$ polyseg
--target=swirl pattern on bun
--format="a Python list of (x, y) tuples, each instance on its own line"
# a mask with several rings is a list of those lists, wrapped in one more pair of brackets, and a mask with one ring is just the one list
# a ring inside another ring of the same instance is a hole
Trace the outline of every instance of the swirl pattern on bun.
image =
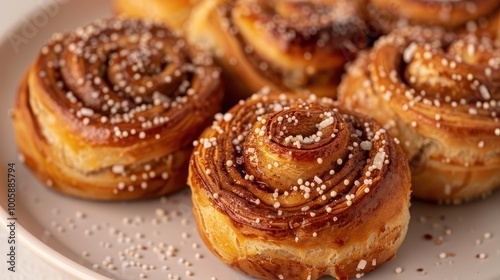
[(182, 37), (163, 26), (149, 21), (115, 18), (106, 20), (99, 20), (68, 33), (55, 35), (42, 49), (36, 60), (24, 76), (19, 89), (13, 117), (18, 147), (27, 164), (45, 184), (63, 193), (87, 198), (108, 200), (146, 198), (157, 196), (173, 191), (185, 185), (188, 161), (191, 150), (191, 142), (196, 139), (211, 117), (219, 110), (222, 96), (218, 69), (213, 65), (211, 57), (187, 44)]

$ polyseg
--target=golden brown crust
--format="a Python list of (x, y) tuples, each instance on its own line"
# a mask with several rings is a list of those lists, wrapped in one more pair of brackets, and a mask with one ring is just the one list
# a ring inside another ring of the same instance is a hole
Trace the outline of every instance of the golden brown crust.
[(187, 163), (191, 149), (190, 144), (207, 124), (207, 120), (219, 110), (222, 97), (222, 90), (218, 79), (219, 73), (208, 56), (186, 44), (185, 40), (163, 26), (146, 21), (117, 19), (98, 21), (69, 33), (55, 35), (42, 49), (35, 63), (31, 66), (20, 85), (13, 117), (18, 147), (28, 166), (33, 169), (44, 183), (62, 192), (87, 198), (116, 200), (153, 197), (173, 191), (184, 185), (187, 172)]
[(369, 33), (358, 1), (305, 1), (217, 0), (209, 0), (201, 4), (195, 9), (188, 25), (188, 39), (208, 49), (217, 56), (219, 62), (223, 68), (230, 94), (228, 98), (233, 96), (233, 104), (240, 99), (246, 98), (264, 86), (270, 86), (275, 89), (294, 91), (309, 90), (320, 96), (335, 97), (336, 90), (345, 62), (351, 60), (359, 50), (365, 48), (369, 43)]
[(163, 22), (171, 28), (178, 30), (183, 30), (192, 10), (201, 0), (114, 0), (113, 2), (115, 11), (117, 15), (128, 17), (155, 20)]
[(372, 116), (385, 126), (394, 135), (400, 139), (413, 169), (413, 196), (432, 201), (455, 203), (487, 194), (500, 185), (500, 136), (499, 114), (500, 80), (500, 52), (498, 46), (489, 39), (479, 39), (473, 35), (463, 36), (449, 33), (436, 29), (425, 29), (414, 27), (395, 31), (387, 37), (381, 38), (371, 52), (362, 54), (349, 69), (344, 81), (339, 88), (339, 100), (346, 106)]
[(219, 115), (211, 127), (205, 130), (196, 142), (189, 169), (188, 184), (192, 187), (194, 211), (200, 234), (214, 254), (231, 266), (255, 277), (272, 279), (315, 279), (327, 274), (343, 279), (371, 271), (394, 256), (406, 233), (409, 217), (409, 200), (410, 178), (408, 163), (402, 151), (382, 128), (370, 119), (345, 111), (330, 99), (321, 99), (303, 94), (288, 94), (268, 93), (265, 89), (245, 102), (241, 102), (224, 115)]
[(386, 33), (388, 33), (394, 29), (409, 25), (417, 25), (429, 27), (441, 27), (453, 32), (462, 33), (473, 33), (481, 36), (485, 35), (493, 37), (498, 36), (498, 30), (500, 14), (500, 0), (460, 0), (444, 1), (414, 0), (366, 0), (368, 9), (367, 10), (373, 24)]

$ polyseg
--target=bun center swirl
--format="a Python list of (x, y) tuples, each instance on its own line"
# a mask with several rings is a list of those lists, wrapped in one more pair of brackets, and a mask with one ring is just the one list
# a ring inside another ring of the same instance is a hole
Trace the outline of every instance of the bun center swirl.
[(179, 47), (164, 44), (161, 42), (152, 42), (147, 37), (140, 40), (148, 40), (136, 46), (127, 47), (117, 52), (113, 53), (110, 57), (108, 68), (108, 79), (121, 91), (133, 98), (141, 99), (147, 102), (152, 102), (155, 94), (159, 92), (166, 96), (171, 98), (181, 94), (176, 89), (183, 81), (187, 79), (187, 70), (184, 66), (187, 62)]
[[(244, 144), (245, 169), (261, 181), (266, 182), (283, 192), (289, 190), (291, 186), (296, 185), (298, 178), (307, 178), (308, 174), (316, 172), (321, 177), (331, 170), (331, 166), (319, 163), (334, 161), (345, 157), (348, 150), (346, 146), (349, 142), (349, 136), (347, 125), (338, 112), (322, 106), (295, 104), (291, 104), (290, 108), (279, 112), (262, 116), (260, 121), (255, 122)], [(272, 171), (273, 167), (286, 171), (278, 176)]]
[[(188, 72), (194, 68), (185, 66), (191, 62), (187, 56), (188, 52), (182, 49), (187, 46), (185, 42), (172, 32), (151, 23), (135, 21), (114, 22), (101, 26), (99, 23), (78, 31), (64, 42), (68, 47), (62, 50), (58, 57), (66, 62), (61, 65), (62, 79), (69, 90), (89, 108), (102, 113), (109, 111), (126, 112), (134, 107), (145, 104), (158, 105), (166, 100), (179, 95), (185, 95), (185, 90), (180, 92), (179, 87), (185, 80), (189, 87)], [(54, 46), (60, 45), (55, 41)]]

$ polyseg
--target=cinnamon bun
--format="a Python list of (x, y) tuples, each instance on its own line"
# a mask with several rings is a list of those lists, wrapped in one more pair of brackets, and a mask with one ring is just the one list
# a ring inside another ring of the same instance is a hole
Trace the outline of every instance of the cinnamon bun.
[(269, 86), (276, 90), (299, 91), (310, 91), (320, 96), (335, 97), (337, 87), (345, 63), (354, 58), (357, 52), (368, 45), (372, 34), (371, 30), (365, 23), (360, 1), (332, 0), (313, 1), (303, 0), (298, 1), (227, 0), (208, 0), (197, 6), (188, 24), (188, 39), (212, 52), (223, 69), (223, 78), (231, 105), (240, 99), (244, 99), (264, 86)]
[(189, 168), (188, 184), (191, 186), (194, 212), (200, 234), (207, 245), (217, 257), (234, 268), (255, 277), (267, 279), (316, 279), (324, 275), (331, 275), (341, 279), (363, 275), (394, 257), (406, 234), (409, 218), (410, 171), (404, 153), (383, 128), (371, 119), (345, 110), (328, 98), (318, 99), (314, 95), (277, 93), (264, 89), (246, 101), (242, 101), (225, 114), (216, 115), (216, 120), (196, 141)]
[(372, 51), (363, 54), (353, 63), (339, 88), (339, 100), (347, 107), (369, 115), (377, 120), (401, 141), (403, 148), (409, 157), (413, 173), (413, 196), (430, 201), (456, 203), (488, 194), (500, 185), (500, 123), (498, 119), (500, 112), (500, 50), (498, 44), (487, 38), (479, 38), (473, 35), (462, 36), (436, 29), (413, 27), (395, 31), (386, 37), (380, 39)]
[(207, 120), (219, 110), (222, 96), (218, 70), (214, 65), (210, 56), (188, 45), (184, 39), (162, 25), (154, 24), (149, 21), (114, 18), (95, 22), (65, 34), (54, 34), (52, 38), (41, 50), (35, 61), (21, 81), (13, 114), (13, 120), (18, 147), (28, 167), (48, 186), (63, 193), (86, 198), (108, 200), (147, 198), (169, 193), (185, 185), (191, 143), (207, 124)]

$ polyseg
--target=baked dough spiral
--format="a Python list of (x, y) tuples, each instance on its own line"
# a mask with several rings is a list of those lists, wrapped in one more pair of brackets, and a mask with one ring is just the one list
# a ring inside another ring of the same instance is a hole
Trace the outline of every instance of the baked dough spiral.
[(213, 64), (210, 56), (186, 44), (186, 40), (163, 26), (148, 21), (115, 18), (97, 21), (68, 33), (55, 35), (42, 49), (36, 60), (21, 81), (13, 114), (13, 121), (19, 150), (26, 163), (44, 184), (63, 193), (86, 198), (107, 200), (130, 199), (154, 197), (173, 191), (185, 185), (192, 140), (197, 138), (214, 114), (219, 110), (222, 96), (218, 70)]
[(418, 25), (428, 27), (441, 27), (449, 31), (461, 33), (473, 33), (479, 36), (484, 36), (497, 37), (500, 31), (500, 0), (392, 0), (366, 0), (367, 4), (367, 11), (370, 16), (370, 21), (382, 31), (388, 33), (394, 29), (403, 27), (409, 25)]
[(398, 30), (379, 40), (373, 50), (360, 56), (350, 68), (339, 89), (339, 100), (347, 107), (369, 115), (376, 119), (401, 141), (403, 147), (409, 158), (413, 173), (413, 196), (427, 200), (441, 202), (456, 203), (487, 194), (500, 185), (500, 124), (498, 119), (500, 111), (500, 48), (490, 39), (476, 37), (472, 35), (460, 36), (439, 30), (414, 27)]
[(185, 25), (193, 9), (202, 0), (114, 0), (113, 3), (115, 11), (118, 15), (128, 17), (155, 20), (163, 22), (171, 28), (182, 32), (185, 28)]
[(371, 119), (345, 111), (329, 98), (321, 99), (303, 94), (279, 94), (266, 88), (246, 101), (242, 101), (225, 114), (218, 115), (211, 127), (207, 128), (196, 142), (189, 169), (188, 183), (191, 187), (194, 212), (200, 234), (213, 253), (227, 264), (254, 277), (269, 279), (316, 279), (324, 275), (332, 275), (340, 279), (362, 275), (394, 257), (406, 234), (409, 216), (410, 173), (407, 160), (401, 149), (385, 131)]
[(357, 52), (369, 44), (371, 32), (364, 21), (360, 6), (360, 1), (332, 0), (313, 1), (303, 0), (268, 1), (258, 0), (208, 0), (197, 6), (188, 24), (188, 39), (209, 50), (215, 55), (223, 70), (223, 79), (227, 89), (227, 98), (234, 104), (240, 99), (245, 99), (264, 86), (269, 86), (275, 90), (299, 91), (308, 90), (320, 96), (335, 97), (338, 83), (345, 63), (354, 58)]

